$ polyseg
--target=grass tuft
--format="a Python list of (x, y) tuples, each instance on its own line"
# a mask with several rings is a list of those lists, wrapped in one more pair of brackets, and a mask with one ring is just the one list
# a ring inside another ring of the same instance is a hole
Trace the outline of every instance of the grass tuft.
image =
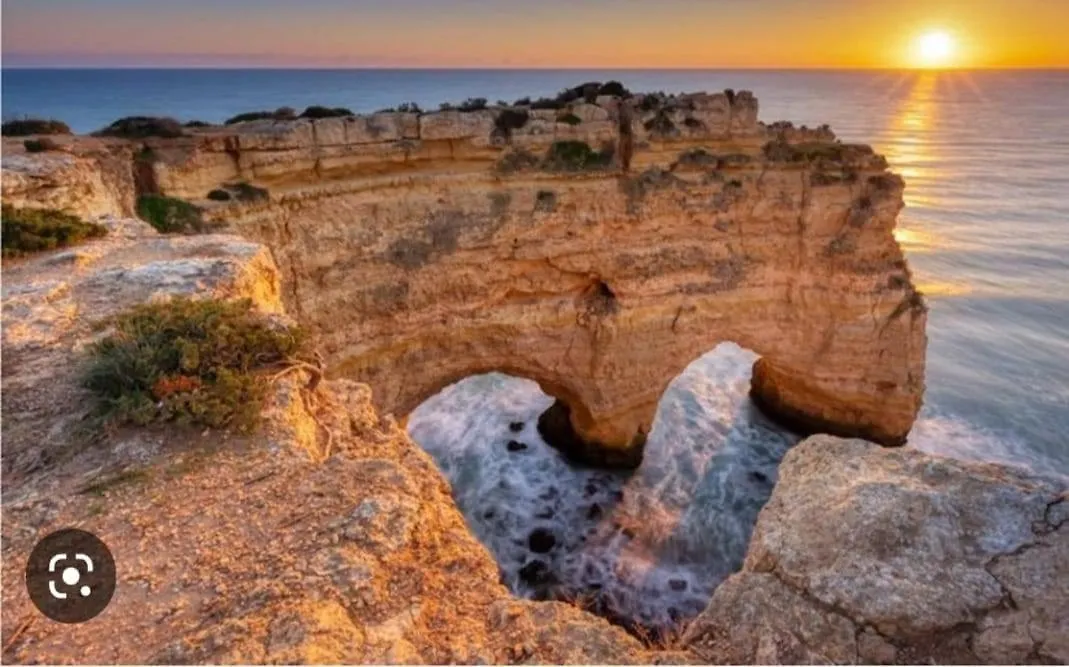
[(55, 210), (41, 209), (23, 209), (3, 204), (2, 211), (2, 253), (4, 257), (15, 257), (70, 246), (91, 238), (102, 237), (108, 232), (103, 225), (84, 221), (75, 216)]
[(219, 225), (210, 224), (204, 221), (200, 209), (188, 202), (180, 199), (156, 195), (143, 195), (137, 201), (137, 212), (139, 217), (149, 223), (161, 233), (181, 233), (185, 234), (204, 233)]
[(174, 423), (250, 431), (257, 425), (268, 383), (257, 371), (295, 357), (305, 344), (301, 330), (272, 326), (253, 311), (251, 301), (193, 300), (179, 297), (168, 302), (140, 305), (112, 320), (113, 332), (89, 348), (89, 361), (82, 383), (96, 398), (95, 416), (106, 425)]

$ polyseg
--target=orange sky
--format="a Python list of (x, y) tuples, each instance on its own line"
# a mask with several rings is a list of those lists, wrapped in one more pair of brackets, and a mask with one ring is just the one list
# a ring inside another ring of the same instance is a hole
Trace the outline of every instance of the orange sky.
[(671, 67), (758, 67), (781, 68), (836, 67), (905, 67), (915, 65), (910, 46), (918, 35), (935, 28), (951, 32), (959, 46), (953, 64), (966, 67), (1069, 67), (1069, 0), (300, 0), (181, 0), (5, 0), (3, 18), (4, 65), (115, 66), (306, 66), (666, 68)]

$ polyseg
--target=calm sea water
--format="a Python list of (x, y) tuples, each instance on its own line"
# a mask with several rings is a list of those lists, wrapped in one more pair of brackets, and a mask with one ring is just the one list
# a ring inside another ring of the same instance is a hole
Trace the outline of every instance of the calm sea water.
[[(708, 71), (31, 71), (3, 71), (3, 116), (38, 115), (60, 118), (79, 131), (92, 131), (124, 115), (145, 114), (218, 122), (241, 111), (322, 104), (365, 112), (412, 100), (427, 108), (469, 97), (510, 100), (550, 94), (581, 81), (619, 79), (634, 90), (692, 91), (731, 88), (753, 90), (761, 101), (761, 118), (815, 125), (827, 123), (845, 140), (872, 143), (908, 181), (898, 236), (931, 307), (926, 402), (910, 444), (929, 452), (963, 458), (1006, 462), (1069, 475), (1069, 112), (1069, 71), (956, 73)], [(630, 480), (569, 467), (537, 437), (532, 422), (549, 401), (532, 382), (501, 376), (475, 377), (447, 389), (413, 413), (409, 429), (453, 481), (457, 500), (475, 531), (497, 557), (513, 590), (529, 594), (594, 594), (602, 608), (649, 625), (670, 624), (699, 610), (716, 584), (740, 563), (755, 518), (774, 484), (778, 462), (797, 438), (765, 422), (748, 404), (746, 390), (752, 353), (726, 344), (695, 362), (666, 392), (643, 466)], [(549, 551), (528, 539), (539, 526), (556, 537)], [(509, 430), (509, 421), (525, 422), (519, 434)], [(528, 446), (509, 452), (509, 439)]]

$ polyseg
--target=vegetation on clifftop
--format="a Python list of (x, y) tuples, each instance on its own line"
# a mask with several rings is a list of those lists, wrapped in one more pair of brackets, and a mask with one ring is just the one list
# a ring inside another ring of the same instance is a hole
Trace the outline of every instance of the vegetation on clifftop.
[(229, 302), (214, 300), (196, 301), (180, 297), (165, 303), (144, 304), (112, 320), (113, 333), (89, 347), (90, 358), (83, 383), (97, 398), (96, 415), (109, 425), (166, 423), (170, 422), (249, 431), (257, 425), (268, 383), (257, 371), (292, 359), (302, 350), (304, 338), (301, 330), (272, 325), (254, 312), (250, 301)]
[(550, 171), (582, 171), (606, 168), (611, 165), (614, 155), (614, 150), (610, 145), (600, 151), (595, 151), (584, 141), (556, 141), (549, 147), (544, 163), (544, 168)]
[(220, 225), (207, 223), (203, 218), (200, 209), (190, 203), (180, 199), (156, 195), (143, 195), (137, 201), (137, 215), (162, 233), (182, 233), (186, 234), (207, 232)]
[(95, 133), (96, 136), (116, 137), (130, 139), (138, 139), (154, 137), (165, 138), (174, 138), (186, 136), (182, 124), (173, 118), (161, 117), (131, 116), (117, 120), (107, 127)]
[(273, 111), (265, 111), (247, 112), (236, 115), (226, 120), (223, 125), (231, 125), (239, 123), (260, 120), (269, 120), (282, 121), (295, 120), (297, 117), (296, 111), (289, 107), (282, 107)]
[(24, 136), (58, 134), (71, 134), (71, 129), (63, 122), (53, 119), (22, 118), (4, 122), (0, 128), (0, 133), (4, 136)]
[(93, 238), (104, 236), (108, 230), (100, 224), (84, 221), (73, 215), (50, 209), (25, 209), (3, 204), (2, 211), (2, 253), (4, 257), (13, 257), (65, 247)]

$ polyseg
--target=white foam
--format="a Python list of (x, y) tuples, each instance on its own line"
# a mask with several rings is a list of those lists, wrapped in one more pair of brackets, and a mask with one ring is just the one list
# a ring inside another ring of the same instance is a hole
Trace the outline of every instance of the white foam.
[[(733, 345), (725, 345), (693, 363), (666, 391), (647, 445), (645, 462), (633, 476), (574, 468), (537, 435), (537, 417), (553, 402), (533, 382), (496, 374), (470, 378), (449, 387), (420, 406), (409, 418), (409, 432), (435, 459), (452, 483), (456, 499), (472, 529), (496, 557), (507, 585), (518, 595), (551, 594), (566, 597), (597, 594), (602, 611), (648, 626), (664, 627), (701, 612), (717, 583), (740, 566), (756, 516), (771, 492), (779, 460), (797, 439), (775, 428), (752, 409), (746, 396), (753, 355)], [(533, 587), (521, 577), (521, 569), (536, 560), (543, 562), (558, 584)], [(552, 532), (557, 543), (548, 554), (532, 553), (527, 537), (538, 527)], [(506, 444), (512, 439), (528, 445), (525, 451), (510, 452)], [(524, 422), (522, 433), (510, 432), (509, 423)]]

